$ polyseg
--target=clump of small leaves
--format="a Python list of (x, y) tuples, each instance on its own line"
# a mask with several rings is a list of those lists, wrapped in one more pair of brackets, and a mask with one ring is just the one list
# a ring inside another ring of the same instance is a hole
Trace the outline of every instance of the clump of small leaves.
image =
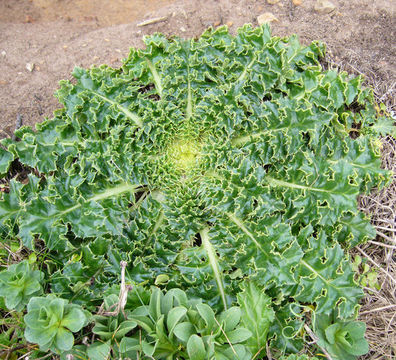
[(329, 316), (319, 315), (314, 317), (314, 331), (319, 338), (318, 345), (326, 349), (334, 360), (354, 360), (358, 356), (366, 354), (370, 348), (364, 337), (366, 329), (365, 323), (358, 321), (340, 321)]
[(24, 308), (32, 297), (42, 294), (43, 290), (42, 285), (44, 278), (44, 273), (38, 270), (33, 270), (32, 266), (27, 259), (16, 264), (10, 265), (7, 269), (0, 272), (0, 297), (4, 297), (6, 307), (11, 310), (15, 309), (15, 310), (20, 311), (24, 309)]
[(367, 262), (367, 260), (358, 255), (356, 255), (353, 260), (352, 264), (352, 268), (356, 273), (360, 275), (358, 281), (361, 286), (365, 286), (373, 289), (380, 290), (381, 286), (378, 281), (378, 274), (376, 270), (370, 267), (370, 266)]
[(137, 352), (156, 359), (173, 359), (184, 358), (194, 360), (203, 360), (215, 358), (223, 359), (248, 358), (253, 356), (243, 344), (253, 334), (241, 325), (242, 313), (238, 307), (232, 307), (217, 315), (208, 305), (196, 300), (188, 299), (186, 293), (179, 289), (171, 289), (165, 295), (160, 289), (152, 287), (149, 304), (144, 304), (134, 309), (128, 317), (142, 328), (141, 333), (137, 332), (134, 336), (123, 338), (120, 344), (121, 351), (135, 358)]
[[(303, 348), (305, 314), (308, 309), (319, 316), (334, 316), (340, 321), (349, 321), (355, 317), (363, 290), (354, 282), (354, 273), (345, 250), (375, 236), (375, 231), (357, 207), (357, 196), (389, 182), (390, 173), (381, 169), (379, 135), (395, 133), (392, 121), (376, 113), (372, 91), (361, 87), (362, 78), (330, 70), (324, 72), (320, 64), (326, 48), (318, 42), (303, 47), (294, 36), (286, 38), (272, 37), (269, 28), (244, 26), (232, 37), (225, 27), (208, 30), (197, 39), (166, 38), (159, 34), (146, 38), (146, 49), (133, 49), (120, 70), (104, 66), (74, 70), (75, 83), (63, 81), (57, 95), (64, 108), (56, 112), (54, 118), (37, 125), (36, 131), (24, 126), (15, 133), (21, 141), (3, 140), (0, 150), (0, 173), (5, 175), (16, 161), (33, 170), (26, 181), (11, 180), (0, 201), (0, 222), (32, 251), (44, 243), (48, 255), (49, 287), (52, 292), (92, 310), (103, 301), (103, 294), (112, 284), (120, 282), (120, 261), (127, 262), (126, 277), (133, 284), (155, 284), (167, 290), (177, 289), (206, 304), (217, 312), (229, 311), (236, 303), (254, 323), (244, 325), (249, 331), (263, 329), (260, 333), (246, 339), (247, 348), (258, 351), (257, 356), (264, 356), (267, 346), (277, 354), (296, 354)], [(255, 301), (263, 304), (265, 310), (253, 307)], [(192, 341), (200, 349), (202, 345), (195, 336)], [(255, 285), (255, 290), (244, 287), (247, 282)]]
[(46, 297), (33, 297), (29, 302), (27, 309), (27, 314), (24, 319), (26, 325), (25, 336), (28, 341), (39, 345), (41, 351), (46, 351), (50, 350), (56, 353), (60, 353), (72, 349), (74, 342), (74, 337), (72, 333), (81, 330), (87, 321), (85, 312), (77, 305), (69, 304), (67, 300), (55, 297), (51, 294)]

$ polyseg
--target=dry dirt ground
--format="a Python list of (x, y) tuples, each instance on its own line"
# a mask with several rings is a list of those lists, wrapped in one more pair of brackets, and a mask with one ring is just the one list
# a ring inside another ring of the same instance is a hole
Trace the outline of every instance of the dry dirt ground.
[[(257, 18), (261, 13), (270, 12), (278, 19), (271, 24), (274, 35), (283, 36), (297, 33), (304, 44), (317, 40), (325, 41), (328, 49), (328, 65), (366, 76), (367, 83), (374, 87), (377, 100), (385, 103), (389, 111), (394, 115), (396, 110), (395, 95), (396, 89), (396, 0), (331, 0), (336, 8), (330, 13), (320, 13), (315, 10), (316, 0), (280, 0), (274, 5), (268, 4), (277, 0), (73, 0), (0, 0), (0, 139), (12, 135), (18, 113), (22, 116), (24, 124), (31, 125), (50, 115), (59, 105), (53, 95), (61, 79), (69, 78), (73, 67), (104, 63), (119, 67), (122, 58), (127, 56), (129, 47), (142, 46), (142, 36), (156, 32), (184, 37), (197, 37), (209, 26), (228, 25), (232, 32), (245, 23), (257, 24)], [(362, 200), (362, 208), (369, 212), (384, 236), (378, 236), (378, 242), (385, 242), (388, 246), (361, 247), (374, 263), (381, 264), (382, 270), (378, 270), (382, 291), (366, 295), (362, 317), (369, 325), (367, 336), (373, 350), (365, 359), (389, 359), (396, 354), (395, 256), (396, 186), (394, 181), (391, 189)], [(384, 167), (396, 169), (396, 142), (391, 138), (387, 138), (384, 147)], [(160, 17), (156, 23), (141, 26), (143, 21)]]
[[(292, 0), (281, 0), (275, 5), (268, 4), (266, 0), (174, 0), (0, 0), (0, 138), (13, 133), (17, 114), (22, 114), (24, 124), (32, 124), (50, 115), (58, 105), (53, 95), (61, 79), (68, 78), (74, 66), (87, 66), (103, 63), (118, 67), (121, 59), (127, 56), (129, 47), (142, 45), (142, 36), (156, 32), (185, 37), (198, 36), (209, 26), (227, 24), (232, 32), (245, 23), (257, 24), (257, 16), (265, 12), (272, 12), (278, 20), (272, 23), (273, 34), (281, 36), (297, 33), (304, 44), (314, 40), (323, 40), (328, 46), (328, 51), (334, 61), (351, 71), (364, 73), (378, 89), (384, 101), (391, 102), (396, 78), (396, 50), (395, 46), (396, 32), (396, 2), (392, 0), (332, 0), (337, 9), (329, 14), (320, 14), (314, 10), (316, 0), (302, 0), (301, 5), (295, 6)], [(137, 26), (143, 20), (165, 16), (163, 21), (144, 26)]]

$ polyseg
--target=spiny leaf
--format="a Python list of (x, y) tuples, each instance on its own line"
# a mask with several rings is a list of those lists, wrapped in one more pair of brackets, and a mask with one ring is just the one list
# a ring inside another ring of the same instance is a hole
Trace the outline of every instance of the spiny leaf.
[(274, 319), (274, 313), (271, 307), (271, 299), (253, 282), (249, 282), (243, 287), (243, 291), (237, 295), (238, 303), (242, 311), (242, 323), (252, 334), (247, 343), (252, 353), (255, 354), (266, 353), (266, 344), (269, 328)]

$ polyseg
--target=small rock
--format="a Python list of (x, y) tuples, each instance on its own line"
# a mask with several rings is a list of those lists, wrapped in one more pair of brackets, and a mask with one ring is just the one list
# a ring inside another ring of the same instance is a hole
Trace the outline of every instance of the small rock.
[(231, 27), (233, 24), (233, 22), (231, 21), (229, 21), (225, 24), (229, 27)]
[(26, 15), (25, 17), (25, 21), (23, 22), (27, 23), (31, 23), (35, 22), (34, 18), (30, 15)]
[(267, 3), (272, 5), (276, 4), (281, 0), (267, 0)]
[(218, 27), (221, 23), (221, 21), (217, 21), (215, 22), (214, 22), (213, 26), (216, 27)]
[(34, 70), (35, 66), (35, 64), (33, 63), (26, 63), (26, 69), (31, 72)]
[(186, 29), (182, 26), (181, 28), (180, 26), (180, 31), (185, 32), (186, 32)]
[(336, 7), (333, 3), (327, 0), (318, 0), (315, 6), (314, 10), (320, 14), (328, 14), (334, 11)]
[(300, 6), (302, 4), (302, 0), (292, 0), (293, 4), (296, 6)]
[(272, 22), (277, 21), (275, 22), (280, 21), (271, 13), (269, 11), (258, 16), (257, 19), (259, 25), (263, 25), (263, 24)]
[(6, 55), (6, 51), (3, 50), (1, 53), (1, 54), (4, 58)]
[(0, 85), (6, 85), (9, 83), (5, 80), (0, 80)]

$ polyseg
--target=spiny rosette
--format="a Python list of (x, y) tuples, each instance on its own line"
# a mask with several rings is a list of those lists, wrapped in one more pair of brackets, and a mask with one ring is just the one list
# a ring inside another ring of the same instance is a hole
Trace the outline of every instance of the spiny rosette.
[(3, 224), (18, 235), (26, 247), (33, 249), (41, 238), (58, 266), (50, 281), (52, 291), (90, 306), (96, 304), (110, 283), (119, 282), (120, 260), (128, 261), (127, 275), (130, 282), (140, 283), (156, 281), (168, 289), (179, 287), (219, 309), (230, 307), (245, 279), (254, 279), (275, 302), (275, 320), (269, 332), (277, 349), (295, 352), (302, 346), (298, 336), (302, 323), (299, 314), (305, 306), (313, 306), (318, 314), (330, 314), (335, 309), (341, 319), (353, 316), (362, 292), (353, 279), (354, 275), (343, 250), (375, 235), (374, 230), (357, 208), (356, 195), (387, 183), (390, 177), (380, 166), (380, 151), (375, 139), (392, 123), (376, 113), (372, 92), (361, 87), (362, 80), (332, 70), (324, 71), (320, 64), (325, 49), (321, 43), (302, 46), (294, 35), (287, 38), (272, 37), (269, 28), (244, 26), (232, 37), (225, 26), (208, 30), (197, 39), (166, 38), (159, 34), (145, 38), (146, 49), (132, 49), (120, 70), (104, 66), (73, 70), (74, 82), (63, 81), (57, 95), (64, 108), (55, 112), (54, 118), (37, 125), (37, 132), (26, 126), (16, 132), (21, 141), (3, 140), (0, 152), (0, 174), (7, 174), (12, 162), (18, 161), (32, 170), (26, 182), (12, 179), (0, 202), (0, 217)]

